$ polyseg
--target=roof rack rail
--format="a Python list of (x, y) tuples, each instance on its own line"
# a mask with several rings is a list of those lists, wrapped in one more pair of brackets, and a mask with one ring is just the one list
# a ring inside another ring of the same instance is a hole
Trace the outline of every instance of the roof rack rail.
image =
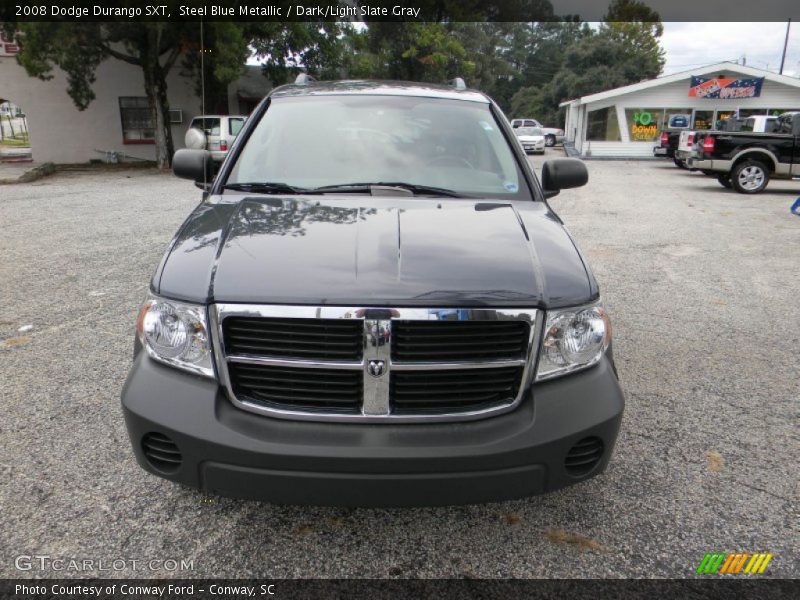
[(307, 84), (316, 81), (316, 79), (310, 75), (306, 73), (299, 73), (296, 78), (294, 84)]
[(464, 79), (460, 77), (457, 77), (449, 81), (449, 85), (457, 90), (466, 90), (467, 88)]

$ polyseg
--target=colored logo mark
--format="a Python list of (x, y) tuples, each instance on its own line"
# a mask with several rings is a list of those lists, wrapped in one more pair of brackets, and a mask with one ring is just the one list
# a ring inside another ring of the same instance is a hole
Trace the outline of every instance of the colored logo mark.
[(750, 574), (763, 574), (774, 555), (770, 553), (756, 553), (752, 554), (746, 553), (706, 553), (703, 559), (697, 569), (697, 574), (737, 574), (741, 573)]

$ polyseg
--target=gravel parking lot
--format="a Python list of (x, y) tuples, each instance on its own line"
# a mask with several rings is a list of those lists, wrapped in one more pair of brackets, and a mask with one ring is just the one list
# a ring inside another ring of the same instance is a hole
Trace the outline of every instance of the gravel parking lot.
[[(393, 577), (690, 577), (706, 551), (774, 552), (767, 576), (797, 577), (800, 371), (800, 331), (797, 320), (800, 291), (800, 219), (788, 211), (800, 190), (795, 182), (772, 182), (766, 194), (746, 197), (722, 188), (714, 179), (676, 169), (671, 162), (591, 161), (589, 185), (551, 200), (591, 261), (614, 323), (615, 353), (628, 404), (614, 458), (607, 473), (570, 489), (521, 501), (464, 507), (390, 510), (284, 507), (209, 497), (144, 473), (133, 460), (119, 405), (119, 394), (131, 360), (134, 318), (151, 275), (170, 237), (199, 199), (198, 189), (169, 175), (139, 170), (58, 174), (31, 184), (0, 186), (0, 483), (0, 577), (38, 576)], [(17, 571), (15, 557), (34, 554), (67, 559), (128, 560), (119, 572)], [(193, 571), (135, 571), (129, 560), (193, 560)]]

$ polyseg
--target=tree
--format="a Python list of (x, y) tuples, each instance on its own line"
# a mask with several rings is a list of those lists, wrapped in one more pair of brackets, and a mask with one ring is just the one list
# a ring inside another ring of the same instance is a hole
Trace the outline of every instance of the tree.
[(600, 33), (621, 47), (624, 58), (635, 62), (637, 67), (641, 69), (640, 78), (644, 79), (657, 77), (661, 72), (665, 63), (665, 53), (658, 40), (663, 34), (663, 25), (660, 20), (659, 14), (638, 0), (613, 0), (600, 28)]
[[(145, 94), (148, 99), (154, 127), (156, 161), (159, 168), (169, 168), (174, 147), (168, 115), (167, 77), (181, 56), (181, 74), (194, 78), (198, 97), (205, 91), (206, 105), (215, 112), (227, 112), (227, 86), (241, 75), (252, 52), (264, 60), (264, 74), (274, 83), (282, 83), (293, 72), (302, 68), (328, 75), (338, 66), (341, 27), (333, 22), (308, 22), (274, 23), (250, 22), (239, 23), (226, 21), (203, 23), (202, 34), (200, 22), (173, 22), (101, 23), (20, 23), (18, 38), (21, 50), (16, 59), (30, 75), (46, 80), (51, 78), (54, 65), (61, 68), (67, 76), (67, 92), (80, 110), (85, 110), (96, 97), (92, 88), (98, 65), (111, 57), (139, 67), (143, 72)], [(201, 63), (206, 76), (201, 77)]]
[[(248, 24), (223, 21), (204, 23), (201, 37), (199, 25), (195, 28), (195, 34), (182, 42), (181, 74), (194, 80), (195, 92), (198, 98), (204, 98), (204, 111), (208, 114), (226, 114), (228, 110), (228, 86), (244, 73), (246, 62), (250, 54)], [(201, 66), (204, 71), (205, 77), (201, 71)]]
[(262, 60), (263, 73), (273, 84), (278, 85), (286, 82), (288, 78), (302, 70), (319, 78), (342, 78), (341, 67), (346, 61), (344, 38), (346, 33), (353, 29), (347, 24), (341, 24), (334, 21), (312, 21), (314, 22), (257, 23), (249, 27), (247, 31), (255, 57)]
[(467, 52), (451, 24), (436, 22), (373, 22), (368, 25), (366, 41), (366, 51), (372, 55), (368, 62), (374, 67), (370, 77), (389, 79), (441, 83), (457, 75), (468, 76), (474, 69), (474, 63), (467, 58)]
[(58, 66), (66, 73), (68, 85), (67, 92), (79, 110), (85, 110), (96, 97), (92, 88), (97, 66), (106, 59), (113, 58), (137, 66), (142, 70), (145, 93), (148, 99), (154, 126), (156, 161), (159, 168), (169, 167), (174, 147), (168, 118), (167, 77), (185, 47), (189, 47), (197, 35), (197, 25), (190, 23), (43, 23), (19, 23), (18, 41), (21, 50), (16, 58), (29, 74), (44, 80), (51, 79), (53, 67)]
[(664, 53), (658, 40), (663, 31), (658, 14), (636, 0), (614, 0), (604, 21), (595, 32), (583, 24), (580, 29), (581, 35), (564, 48), (560, 66), (549, 80), (542, 85), (522, 87), (511, 99), (511, 112), (512, 116), (525, 116), (532, 115), (544, 122), (557, 123), (563, 119), (558, 105), (563, 101), (656, 77), (660, 74), (664, 64)]

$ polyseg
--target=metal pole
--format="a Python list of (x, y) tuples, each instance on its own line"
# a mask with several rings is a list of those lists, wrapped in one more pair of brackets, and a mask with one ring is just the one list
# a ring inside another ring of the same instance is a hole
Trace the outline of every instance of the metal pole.
[(782, 74), (783, 72), (786, 55), (789, 37), (791, 21), (790, 17), (787, 22), (787, 26), (785, 40), (782, 55), (780, 68), (779, 73)]

